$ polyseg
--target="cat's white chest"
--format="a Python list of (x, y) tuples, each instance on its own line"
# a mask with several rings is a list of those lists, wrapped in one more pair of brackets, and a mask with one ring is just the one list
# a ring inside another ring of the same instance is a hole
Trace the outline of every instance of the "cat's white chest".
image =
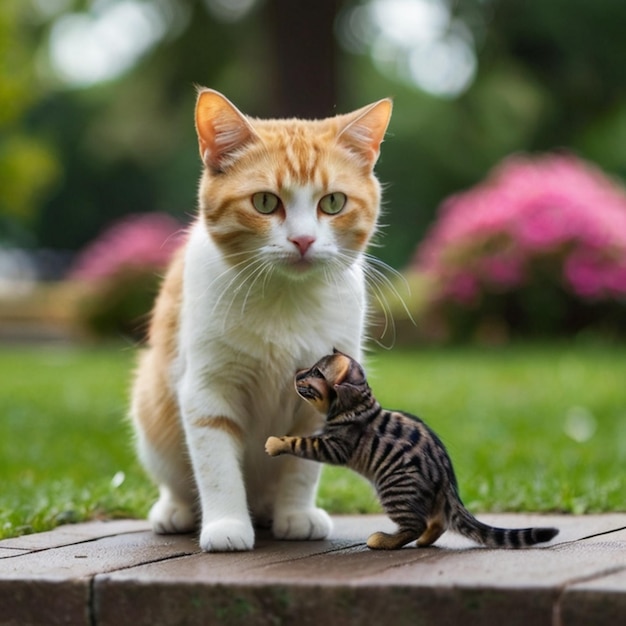
[(359, 264), (321, 274), (313, 274), (297, 280), (279, 276), (271, 272), (251, 275), (238, 266), (230, 266), (205, 234), (196, 228), (189, 243), (183, 288), (183, 300), (181, 324), (181, 346), (191, 348), (213, 344), (213, 348), (220, 346), (231, 352), (231, 358), (248, 356), (270, 363), (290, 358), (302, 366), (310, 366), (309, 359), (317, 360), (334, 347), (354, 352), (359, 350), (365, 315), (365, 302), (363, 273)]
[(337, 348), (359, 358), (364, 314), (364, 292), (360, 267), (345, 269), (330, 278), (315, 276), (298, 280), (278, 279), (274, 276), (242, 277), (240, 268), (228, 265), (206, 236), (197, 230), (192, 235), (188, 249), (184, 279), (179, 338), (179, 361), (175, 377), (178, 381), (179, 397), (189, 410), (200, 418), (208, 412), (221, 410), (222, 404), (248, 424), (261, 424), (260, 430), (270, 432), (272, 427), (288, 430), (299, 401), (293, 387), (293, 380), (296, 370), (310, 366), (325, 354)]

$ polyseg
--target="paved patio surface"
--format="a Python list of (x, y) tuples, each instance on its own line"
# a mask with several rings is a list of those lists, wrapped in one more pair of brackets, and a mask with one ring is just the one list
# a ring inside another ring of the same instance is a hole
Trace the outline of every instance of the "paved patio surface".
[(448, 532), (432, 548), (410, 547), (394, 552), (374, 552), (365, 547), (366, 537), (373, 531), (394, 528), (383, 516), (335, 516), (335, 530), (330, 540), (315, 542), (278, 542), (261, 532), (255, 550), (249, 553), (201, 554), (194, 536), (154, 536), (144, 521), (126, 520), (80, 524), (0, 542), (0, 624), (13, 626), (69, 624), (73, 626), (178, 625), (233, 625), (360, 626), (364, 625), (565, 626), (626, 624), (626, 530), (585, 539), (579, 538), (626, 526), (626, 514), (584, 516), (516, 515), (479, 515), (484, 521), (501, 526), (555, 525), (562, 533), (544, 547), (516, 551), (484, 549)]

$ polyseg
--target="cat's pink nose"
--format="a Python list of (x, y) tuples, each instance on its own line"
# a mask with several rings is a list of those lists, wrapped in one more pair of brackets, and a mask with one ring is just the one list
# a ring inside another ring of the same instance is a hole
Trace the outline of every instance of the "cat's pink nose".
[(315, 237), (307, 236), (301, 236), (293, 237), (289, 239), (299, 250), (302, 257), (304, 257), (306, 253), (311, 246), (315, 241)]

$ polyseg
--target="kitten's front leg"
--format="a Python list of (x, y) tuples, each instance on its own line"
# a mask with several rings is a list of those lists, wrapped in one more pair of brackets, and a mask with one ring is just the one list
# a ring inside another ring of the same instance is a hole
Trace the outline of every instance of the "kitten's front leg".
[(265, 446), (266, 453), (270, 456), (278, 456), (278, 455), (291, 452), (291, 447), (290, 440), (297, 439), (290, 437), (276, 437), (272, 436), (267, 439)]
[(340, 444), (334, 440), (324, 436), (300, 437), (275, 437), (271, 436), (266, 440), (265, 449), (268, 455), (273, 456), (277, 456), (283, 454), (288, 454), (309, 460), (338, 465), (344, 465), (347, 461), (346, 451)]
[(205, 390), (203, 394), (181, 394), (184, 400), (181, 405), (188, 446), (201, 505), (202, 523), (200, 538), (200, 548), (208, 552), (251, 550), (254, 545), (254, 531), (248, 510), (245, 486), (242, 469), (244, 445), (244, 430), (227, 403)]

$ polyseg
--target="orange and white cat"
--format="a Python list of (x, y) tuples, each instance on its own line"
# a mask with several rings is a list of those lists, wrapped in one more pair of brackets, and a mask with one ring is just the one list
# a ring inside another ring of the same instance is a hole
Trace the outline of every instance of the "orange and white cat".
[(200, 547), (206, 551), (250, 550), (254, 545), (254, 524), (270, 524), (277, 539), (323, 539), (332, 528), (328, 515), (314, 505), (320, 465), (292, 457), (269, 459), (263, 448), (268, 435), (307, 435), (321, 425), (320, 416), (293, 391), (293, 374), (336, 348), (360, 358), (366, 317), (365, 249), (376, 228), (381, 190), (373, 170), (391, 113), (391, 100), (385, 99), (354, 112), (322, 120), (260, 120), (247, 117), (220, 93), (205, 88), (199, 91), (195, 119), (203, 168), (199, 194), (199, 213), (185, 244), (169, 268), (153, 311), (148, 348), (141, 355), (133, 391), (131, 412), (141, 461), (158, 484), (160, 496), (148, 515), (156, 533), (188, 532), (200, 524)]

